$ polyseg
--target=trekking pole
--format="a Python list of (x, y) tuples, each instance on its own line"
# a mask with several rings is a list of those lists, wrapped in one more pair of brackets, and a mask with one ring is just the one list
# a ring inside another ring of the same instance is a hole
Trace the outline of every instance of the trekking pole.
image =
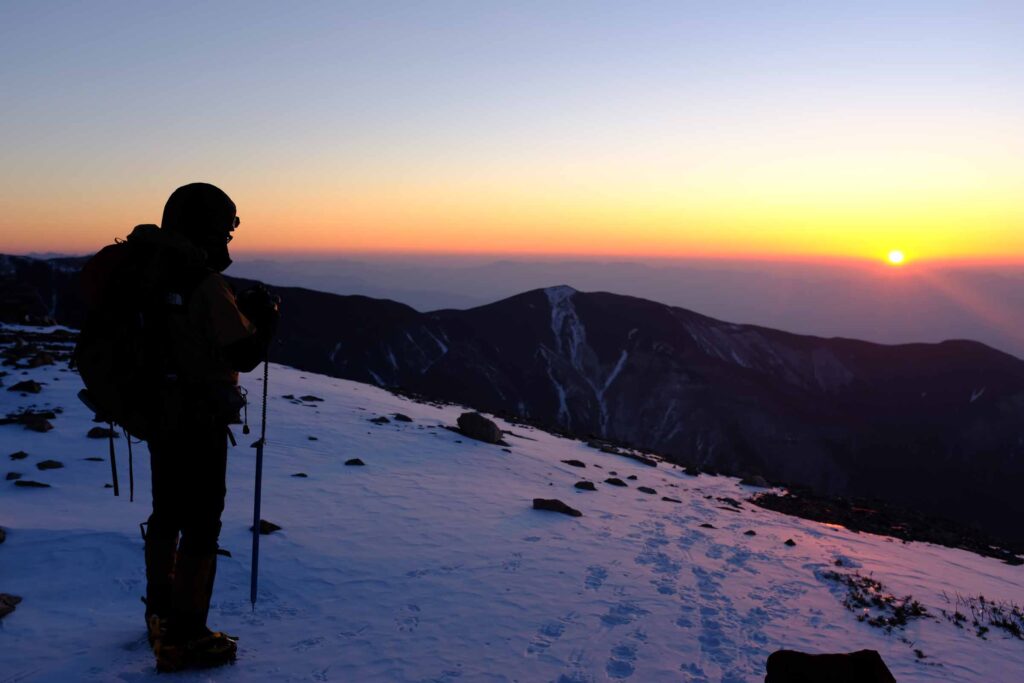
[(250, 599), (253, 612), (257, 598), (260, 524), (261, 490), (263, 455), (265, 442), (269, 367), (269, 352), (264, 359), (261, 419), (261, 432), (259, 440), (255, 443), (256, 451), (255, 486), (253, 526)]
[(113, 422), (108, 422), (109, 459), (111, 463), (113, 491), (115, 496), (119, 496), (119, 486), (114, 442), (114, 438), (116, 434), (114, 430)]

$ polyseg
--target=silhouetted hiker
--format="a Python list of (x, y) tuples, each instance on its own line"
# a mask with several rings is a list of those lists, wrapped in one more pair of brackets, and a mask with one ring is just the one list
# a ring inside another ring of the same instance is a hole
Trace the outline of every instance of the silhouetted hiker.
[(206, 622), (215, 578), (220, 520), (225, 501), (228, 424), (237, 423), (245, 401), (238, 388), (238, 372), (254, 369), (265, 357), (279, 317), (277, 301), (260, 285), (237, 297), (220, 273), (231, 263), (227, 246), (239, 224), (234, 202), (214, 185), (195, 183), (176, 189), (166, 203), (161, 226), (137, 225), (127, 240), (103, 249), (83, 270), (83, 289), (90, 311), (75, 355), (93, 407), (103, 419), (123, 425), (129, 433), (147, 440), (151, 456), (153, 508), (145, 537), (147, 627), (159, 670), (218, 665), (234, 660), (237, 639), (208, 629)]

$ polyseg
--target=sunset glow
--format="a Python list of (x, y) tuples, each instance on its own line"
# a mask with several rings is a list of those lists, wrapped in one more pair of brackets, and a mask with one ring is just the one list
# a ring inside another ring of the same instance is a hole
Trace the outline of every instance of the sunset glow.
[(903, 252), (899, 250), (890, 251), (887, 257), (890, 264), (895, 265), (902, 265), (905, 260), (905, 256)]
[(980, 260), (1019, 261), (1024, 253), (1024, 135), (1022, 59), (1018, 46), (1021, 4), (940, 8), (929, 2), (895, 15), (837, 3), (812, 13), (797, 9), (675, 4), (635, 12), (615, 3), (588, 3), (586, 13), (544, 4), (491, 12), (482, 6), (408, 7), (389, 13), (327, 5), (304, 6), (282, 19), (274, 4), (174, 9), (128, 4), (117, 29), (84, 8), (50, 12), (24, 2), (0, 10), (0, 83), (6, 96), (0, 172), (0, 252), (90, 252), (141, 223), (156, 222), (169, 191), (191, 180), (213, 181), (233, 196), (245, 221), (232, 247), (238, 253), (430, 252), (874, 261), (891, 250), (894, 233), (915, 262)]

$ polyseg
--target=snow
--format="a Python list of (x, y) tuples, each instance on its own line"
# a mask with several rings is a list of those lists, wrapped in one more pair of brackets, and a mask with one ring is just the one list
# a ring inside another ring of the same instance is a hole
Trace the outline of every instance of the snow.
[[(937, 545), (902, 542), (794, 518), (744, 504), (740, 511), (725, 510), (715, 497), (743, 498), (753, 491), (726, 477), (691, 477), (663, 462), (657, 469), (527, 427), (497, 421), (512, 432), (510, 453), (439, 427), (454, 424), (462, 408), (413, 403), (381, 389), (272, 365), (270, 372), (269, 436), (264, 473), (263, 516), (284, 529), (261, 540), (260, 597), (253, 612), (249, 604), (249, 552), (254, 460), (250, 434), (230, 453), (227, 500), (221, 544), (234, 554), (220, 563), (210, 624), (240, 636), (240, 660), (231, 668), (175, 676), (174, 681), (562, 681), (761, 681), (767, 654), (781, 647), (822, 653), (877, 648), (899, 681), (1007, 681), (1024, 669), (1024, 643), (993, 631), (985, 641), (940, 619), (917, 620), (890, 635), (859, 622), (841, 604), (834, 586), (816, 577), (838, 558), (883, 582), (897, 595), (911, 594), (938, 615), (946, 593), (1022, 602), (1024, 569)], [(74, 397), (81, 385), (77, 375), (50, 365), (25, 374), (46, 384), (41, 395), (25, 397), (0, 389), (0, 411), (31, 405), (64, 407), (48, 434), (1, 426), (2, 454), (25, 449), (30, 458), (4, 464), (53, 488), (23, 489), (0, 481), (0, 524), (8, 533), (0, 549), (0, 590), (25, 598), (15, 612), (0, 621), (1, 681), (158, 681), (142, 627), (144, 568), (138, 524), (148, 516), (148, 469), (145, 447), (135, 449), (136, 503), (128, 503), (125, 439), (117, 442), (123, 496), (116, 498), (103, 485), (110, 477), (106, 441), (86, 439), (91, 417)], [(584, 512), (580, 519), (530, 509), (533, 497), (559, 498)], [(373, 425), (367, 419), (400, 411), (415, 421)], [(639, 478), (623, 489), (601, 484), (611, 472)], [(46, 457), (61, 460), (66, 468), (39, 473), (33, 465)], [(299, 405), (280, 396), (312, 393), (324, 402)], [(242, 378), (252, 397), (260, 394), (259, 371)], [(572, 485), (583, 477), (597, 482), (597, 492), (577, 491)], [(344, 467), (350, 457), (361, 457), (367, 467)], [(571, 457), (587, 463), (584, 470), (560, 462)], [(636, 491), (638, 484), (658, 489), (654, 497)]]

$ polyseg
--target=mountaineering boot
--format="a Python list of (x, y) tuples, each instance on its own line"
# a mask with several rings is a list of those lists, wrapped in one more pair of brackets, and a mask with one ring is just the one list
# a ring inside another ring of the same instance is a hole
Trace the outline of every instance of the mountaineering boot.
[(216, 553), (197, 555), (183, 552), (178, 555), (174, 576), (171, 617), (162, 636), (154, 646), (158, 671), (176, 671), (188, 668), (205, 668), (219, 666), (234, 661), (237, 653), (237, 638), (207, 629), (206, 623), (216, 570)]
[(145, 538), (145, 559), (147, 584), (145, 601), (146, 607), (145, 616), (150, 645), (153, 645), (154, 637), (152, 616), (156, 616), (166, 618), (170, 613), (173, 590), (173, 580), (178, 541), (177, 536), (160, 538), (151, 533)]

